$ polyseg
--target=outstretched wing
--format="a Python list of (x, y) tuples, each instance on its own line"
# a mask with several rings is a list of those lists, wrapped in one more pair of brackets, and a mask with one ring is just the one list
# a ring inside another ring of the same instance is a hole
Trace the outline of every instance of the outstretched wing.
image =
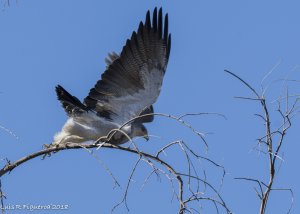
[(137, 32), (133, 32), (131, 38), (127, 40), (126, 45), (124, 46), (120, 55), (114, 54), (107, 60), (108, 66), (106, 70), (102, 75), (100, 79), (96, 84), (84, 101), (88, 108), (96, 111), (99, 115), (104, 116), (120, 124), (122, 124), (133, 118), (142, 114), (145, 109), (149, 108), (157, 99), (159, 95), (167, 65), (169, 57), (171, 44), (171, 36), (168, 32), (168, 14), (166, 14), (163, 22), (162, 8), (157, 14), (157, 7), (153, 13), (152, 24), (150, 20), (150, 12), (147, 11), (145, 23), (141, 22)]

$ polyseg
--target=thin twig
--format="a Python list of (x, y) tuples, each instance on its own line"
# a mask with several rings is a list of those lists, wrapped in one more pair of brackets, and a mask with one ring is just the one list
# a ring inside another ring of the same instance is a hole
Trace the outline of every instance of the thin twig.
[(129, 208), (127, 202), (127, 197), (130, 184), (132, 180), (133, 175), (136, 170), (137, 167), (139, 163), (142, 158), (142, 156), (140, 155), (133, 168), (129, 177), (125, 191), (124, 195), (121, 201), (112, 208), (111, 212), (112, 214), (114, 210), (120, 205), (125, 202), (125, 206), (127, 210), (127, 212), (129, 212)]
[(1, 213), (4, 214), (5, 213), (4, 200), (6, 198), (2, 190), (2, 182), (0, 178), (0, 193), (1, 207)]

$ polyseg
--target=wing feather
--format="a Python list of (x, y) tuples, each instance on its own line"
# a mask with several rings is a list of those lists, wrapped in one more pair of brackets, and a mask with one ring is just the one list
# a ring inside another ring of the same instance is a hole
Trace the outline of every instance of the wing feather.
[[(153, 12), (152, 23), (151, 22), (150, 11), (147, 11), (145, 23), (140, 22), (137, 32), (133, 32), (131, 38), (127, 40), (125, 45), (119, 55), (114, 53), (109, 55), (106, 60), (107, 64), (107, 68), (97, 83), (90, 91), (89, 95), (85, 98), (84, 102), (88, 108), (97, 111), (99, 115), (104, 115), (110, 118), (116, 122), (122, 124), (133, 118), (142, 114), (148, 109), (146, 112), (153, 112), (152, 104), (156, 101), (159, 95), (170, 53), (171, 37), (168, 31), (168, 15), (166, 14), (163, 21), (162, 8), (158, 12), (156, 7)], [(151, 122), (154, 117), (148, 117), (143, 121)]]

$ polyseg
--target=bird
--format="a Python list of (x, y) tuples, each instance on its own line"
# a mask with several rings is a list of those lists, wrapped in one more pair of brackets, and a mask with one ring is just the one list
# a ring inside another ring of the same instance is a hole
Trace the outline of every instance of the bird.
[(167, 67), (169, 59), (171, 47), (171, 35), (168, 31), (168, 14), (163, 15), (162, 7), (158, 11), (157, 6), (153, 11), (151, 22), (150, 10), (147, 11), (145, 21), (139, 23), (138, 29), (132, 33), (131, 37), (126, 42), (119, 54), (113, 52), (108, 54), (108, 56), (105, 60), (106, 64), (105, 70), (93, 88), (89, 91), (88, 95), (82, 102), (76, 97), (72, 95), (59, 84), (55, 88), (58, 99), (67, 114), (68, 118), (61, 131), (55, 134), (52, 145), (65, 145), (69, 143), (81, 143), (91, 141), (99, 141), (99, 139), (105, 139), (108, 144), (119, 145), (125, 143), (136, 137), (144, 137), (148, 142), (149, 138), (148, 131), (143, 123), (153, 122), (154, 118), (154, 110), (153, 105), (156, 101), (160, 93)]

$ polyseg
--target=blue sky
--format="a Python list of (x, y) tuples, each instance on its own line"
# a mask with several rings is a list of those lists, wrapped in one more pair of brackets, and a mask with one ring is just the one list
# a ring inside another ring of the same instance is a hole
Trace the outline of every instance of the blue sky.
[[(171, 141), (182, 139), (202, 154), (223, 165), (227, 171), (221, 192), (229, 207), (236, 213), (258, 213), (259, 203), (254, 190), (254, 184), (235, 180), (234, 177), (250, 177), (262, 179), (267, 182), (268, 174), (267, 156), (252, 149), (256, 144), (256, 139), (264, 135), (264, 127), (260, 120), (253, 115), (261, 111), (257, 102), (234, 99), (234, 96), (253, 96), (248, 89), (223, 71), (227, 69), (241, 76), (260, 92), (262, 85), (269, 86), (266, 94), (269, 104), (274, 127), (280, 125), (280, 118), (276, 113), (276, 99), (283, 95), (285, 83), (277, 80), (285, 78), (299, 81), (300, 44), (299, 11), (300, 3), (296, 1), (176, 1), (140, 1), (136, 0), (122, 1), (77, 1), (65, 0), (39, 1), (35, 0), (27, 1), (19, 0), (17, 4), (11, 0), (10, 7), (2, 5), (0, 15), (0, 72), (0, 96), (2, 103), (0, 107), (0, 124), (11, 130), (17, 137), (0, 128), (0, 159), (7, 158), (12, 161), (42, 148), (42, 144), (50, 144), (54, 134), (60, 130), (67, 117), (56, 98), (54, 89), (57, 84), (61, 84), (71, 93), (79, 98), (83, 99), (105, 69), (104, 59), (109, 51), (119, 52), (127, 39), (145, 16), (147, 10), (162, 6), (164, 11), (169, 13), (169, 30), (172, 35), (172, 46), (170, 59), (161, 94), (155, 106), (156, 112), (178, 115), (201, 112), (217, 112), (226, 115), (227, 120), (216, 116), (191, 117), (186, 119), (198, 130), (207, 134), (209, 149), (207, 153), (201, 141), (188, 129), (173, 121), (157, 117), (152, 124), (146, 125), (151, 135), (161, 136), (148, 142), (136, 141), (144, 151), (152, 151)], [(27, 163), (0, 179), (7, 197), (4, 204), (69, 204), (69, 209), (63, 213), (109, 213), (112, 207), (121, 200), (128, 177), (137, 157), (119, 151), (103, 150), (96, 153), (119, 180), (122, 187), (113, 189), (113, 183), (99, 162), (85, 151), (81, 150), (60, 152), (42, 161), (38, 158)], [(172, 198), (169, 181), (162, 177), (160, 182), (153, 176), (141, 192), (140, 187), (151, 170), (146, 164), (142, 164), (134, 179), (128, 200), (130, 213), (177, 213), (178, 204)], [(299, 213), (300, 175), (298, 171), (299, 131), (299, 117), (296, 116), (282, 148), (283, 158), (275, 182), (275, 188), (292, 188), (294, 193), (294, 205), (292, 213)], [(288, 192), (276, 192), (270, 197), (268, 213), (286, 213), (290, 205), (291, 198)], [(199, 162), (199, 171), (206, 169), (208, 178), (218, 187), (222, 172), (213, 168), (208, 163)], [(186, 166), (182, 152), (173, 149), (167, 157), (179, 170)], [(299, 82), (288, 82), (290, 95), (299, 95)], [(211, 205), (203, 203), (203, 212), (211, 214), (215, 211)], [(114, 213), (126, 213), (126, 207), (120, 206)], [(262, 82), (266, 74), (275, 67), (274, 71)], [(2, 160), (1, 167), (6, 163)]]

